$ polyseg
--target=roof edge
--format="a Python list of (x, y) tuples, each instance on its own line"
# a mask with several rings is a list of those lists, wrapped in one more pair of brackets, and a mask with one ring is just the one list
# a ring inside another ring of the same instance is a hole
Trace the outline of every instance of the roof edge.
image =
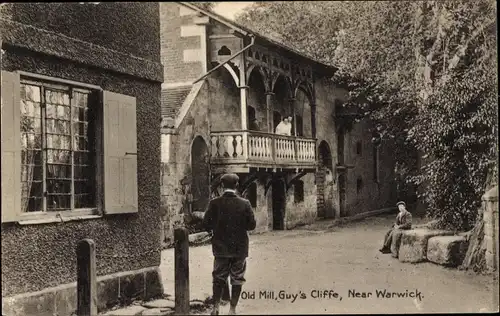
[(254, 36), (254, 34), (250, 34), (250, 33), (231, 23), (223, 19), (217, 14), (211, 12), (200, 8), (199, 7), (194, 5), (187, 2), (177, 2), (189, 8), (202, 13), (225, 25), (226, 26), (233, 29), (239, 33), (245, 36)]
[[(286, 46), (268, 37), (262, 35), (257, 32), (250, 30), (245, 30), (237, 25), (237, 23), (230, 21), (216, 13), (211, 12), (200, 8), (194, 5), (187, 2), (176, 2), (182, 5), (206, 15), (220, 23), (234, 30), (244, 36), (250, 37), (254, 37), (260, 40), (273, 46), (279, 47), (299, 57), (307, 60), (313, 64), (317, 67), (323, 68), (332, 72), (332, 76), (338, 69), (337, 67), (325, 64), (301, 53), (294, 49)], [(324, 70), (320, 72), (325, 73)]]

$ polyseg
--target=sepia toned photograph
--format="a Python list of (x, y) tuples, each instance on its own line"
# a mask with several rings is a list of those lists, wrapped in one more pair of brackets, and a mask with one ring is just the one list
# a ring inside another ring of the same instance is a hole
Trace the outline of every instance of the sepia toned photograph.
[(242, 315), (499, 313), (498, 118), (497, 4), (495, 0), (389, 1), (117, 2), (6, 2), (0, 3), (1, 133), (1, 252), (2, 316)]

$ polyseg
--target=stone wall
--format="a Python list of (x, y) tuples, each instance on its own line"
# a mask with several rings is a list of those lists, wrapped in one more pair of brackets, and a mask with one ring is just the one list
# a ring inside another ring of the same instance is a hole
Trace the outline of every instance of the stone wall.
[(286, 229), (291, 229), (299, 225), (305, 225), (313, 223), (317, 219), (316, 200), (317, 196), (316, 191), (315, 178), (314, 174), (307, 174), (299, 180), (303, 181), (304, 195), (303, 194), (304, 200), (296, 203), (294, 195), (295, 193), (295, 186), (291, 185), (287, 192), (285, 216), (285, 225)]
[[(159, 266), (160, 262), (159, 222), (160, 198), (160, 96), (162, 76), (162, 67), (159, 61), (158, 3), (101, 3), (96, 5), (62, 4), (11, 3), (2, 6), (2, 18), (1, 22), (3, 53), (1, 68), (6, 71), (22, 71), (99, 86), (104, 90), (136, 97), (137, 115), (137, 178), (139, 210), (137, 214), (125, 214), (59, 223), (43, 223), (31, 225), (2, 224), (1, 231), (2, 261), (2, 297), (41, 290), (46, 288), (76, 281), (76, 260), (75, 249), (78, 241), (89, 237), (96, 242), (98, 259), (96, 268), (98, 276)], [(139, 255), (134, 260), (124, 257), (104, 257), (111, 255)]]
[(485, 255), (487, 268), (490, 271), (498, 271), (499, 242), (498, 237), (499, 228), (498, 223), (498, 187), (496, 186), (482, 196), (483, 205), (484, 237), (486, 247), (486, 251)]
[[(161, 61), (163, 65), (168, 65), (164, 70), (164, 84), (172, 84), (182, 82), (189, 82), (194, 80), (204, 72), (203, 65), (203, 61), (199, 58), (205, 54), (201, 52), (202, 46), (202, 40), (201, 31), (193, 20), (196, 16), (195, 12), (175, 2), (160, 2), (160, 24), (161, 46)], [(190, 58), (193, 54), (196, 58)]]
[[(379, 148), (379, 163), (378, 180), (375, 179), (374, 156), (374, 144), (371, 142), (373, 125), (368, 121), (365, 120), (354, 124), (352, 130), (346, 133), (345, 146), (345, 160), (346, 164), (351, 165), (353, 169), (348, 169), (347, 174), (346, 201), (348, 215), (352, 215), (393, 206), (396, 201), (394, 201), (393, 190), (394, 186), (393, 182), (394, 174), (393, 168), (394, 164), (391, 151), (391, 144), (386, 141), (381, 144)], [(360, 179), (361, 185), (358, 189), (358, 182)]]

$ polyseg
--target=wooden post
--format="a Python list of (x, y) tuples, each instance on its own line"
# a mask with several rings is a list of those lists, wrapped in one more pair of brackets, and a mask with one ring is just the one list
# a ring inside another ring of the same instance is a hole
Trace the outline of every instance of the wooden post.
[(175, 312), (179, 315), (188, 315), (190, 310), (189, 302), (190, 298), (189, 291), (189, 239), (188, 241), (189, 231), (185, 228), (178, 228), (174, 230), (175, 250), (175, 262), (174, 266), (175, 272)]
[(311, 125), (312, 138), (316, 139), (316, 104), (310, 104), (311, 110)]
[(273, 97), (274, 93), (272, 92), (266, 92), (266, 111), (267, 127), (267, 132), (270, 133), (274, 133), (274, 129), (273, 110)]
[(76, 249), (77, 255), (77, 316), (92, 316), (97, 315), (97, 295), (96, 272), (95, 245), (94, 241), (89, 239), (84, 239), (79, 242)]

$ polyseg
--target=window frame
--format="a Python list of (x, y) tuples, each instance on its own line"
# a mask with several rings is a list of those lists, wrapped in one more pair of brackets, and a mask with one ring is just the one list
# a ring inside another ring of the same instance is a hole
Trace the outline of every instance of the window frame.
[[(70, 209), (61, 211), (49, 211), (27, 212), (19, 211), (18, 216), (18, 223), (22, 225), (61, 222), (86, 219), (100, 218), (104, 215), (102, 201), (104, 181), (102, 178), (103, 172), (103, 156), (104, 152), (102, 134), (103, 129), (102, 125), (103, 121), (103, 103), (102, 94), (103, 90), (101, 87), (69, 80), (48, 76), (21, 71), (17, 71), (19, 78), (20, 85), (25, 84), (32, 84), (42, 86), (53, 89), (68, 91), (70, 94), (70, 104), (72, 101), (72, 91), (86, 92), (90, 92), (90, 99), (92, 103), (94, 114), (94, 131), (95, 139), (93, 155), (94, 157), (94, 166), (95, 178), (94, 176), (95, 188), (94, 196), (95, 202), (95, 207), (87, 208)], [(42, 136), (42, 168), (46, 169), (46, 156), (45, 141)], [(46, 123), (44, 114), (41, 117), (43, 130)], [(46, 184), (46, 174), (44, 169), (43, 176), (44, 188)], [(72, 169), (72, 182), (74, 180), (73, 167)], [(73, 130), (71, 127), (71, 136), (73, 136)]]

